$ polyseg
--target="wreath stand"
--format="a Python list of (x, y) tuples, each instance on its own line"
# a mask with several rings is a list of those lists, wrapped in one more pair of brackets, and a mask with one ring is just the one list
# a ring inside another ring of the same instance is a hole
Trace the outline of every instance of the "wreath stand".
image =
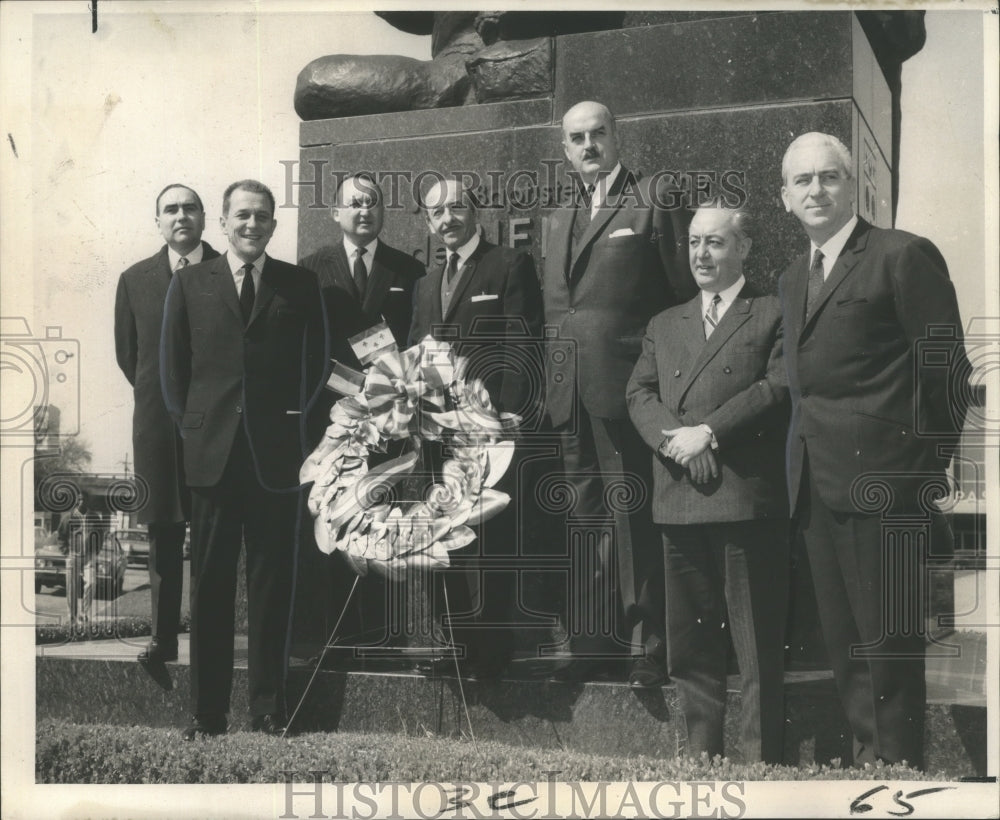
[[(282, 731), (281, 738), (286, 737), (303, 705), (321, 668), (327, 651), (335, 647), (338, 639), (337, 634), (355, 592), (361, 576), (356, 575), (344, 604), (333, 628), (314, 667), (312, 674), (291, 716)], [(463, 710), (473, 746), (478, 754), (479, 751), (468, 707), (458, 661), (458, 653), (453, 650), (453, 658), (455, 665), (456, 678)], [(449, 632), (449, 648), (455, 650), (455, 646), (447, 588), (445, 584), (444, 588), (445, 616)]]

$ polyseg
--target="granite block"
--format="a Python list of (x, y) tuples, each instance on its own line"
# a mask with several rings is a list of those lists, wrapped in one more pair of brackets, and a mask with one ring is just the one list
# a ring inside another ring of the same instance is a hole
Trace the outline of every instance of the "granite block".
[(854, 43), (853, 12), (766, 13), (557, 37), (554, 113), (558, 119), (574, 103), (587, 99), (601, 100), (619, 116), (657, 112), (754, 105), (780, 102), (850, 98), (852, 91), (852, 64)]
[(551, 122), (552, 112), (551, 98), (540, 98), (438, 109), (336, 118), (303, 122), (300, 126), (300, 146), (329, 145), (376, 139), (387, 140), (438, 134), (484, 131), (522, 127)]
[[(683, 749), (685, 735), (674, 686), (638, 693), (621, 684), (572, 684), (531, 681), (464, 682), (464, 692), (476, 738), (538, 748), (563, 748), (603, 755), (671, 757)], [(294, 725), (298, 731), (387, 732), (414, 735), (468, 736), (468, 726), (456, 678), (432, 680), (410, 674), (322, 672), (318, 673)], [(170, 664), (176, 688), (165, 693), (153, 684), (135, 662), (43, 656), (36, 660), (36, 715), (78, 722), (182, 728), (188, 721), (189, 669), (183, 664)], [(851, 738), (829, 673), (786, 674), (786, 725), (785, 764), (802, 765), (849, 759)], [(926, 710), (926, 765), (929, 772), (944, 771), (949, 778), (986, 774), (986, 708), (931, 701)], [(736, 679), (730, 677), (725, 736), (728, 757), (742, 761), (737, 739), (740, 702)], [(245, 666), (235, 668), (229, 731), (248, 729)], [(310, 668), (291, 668), (287, 687), (290, 712), (296, 706), (311, 676)]]

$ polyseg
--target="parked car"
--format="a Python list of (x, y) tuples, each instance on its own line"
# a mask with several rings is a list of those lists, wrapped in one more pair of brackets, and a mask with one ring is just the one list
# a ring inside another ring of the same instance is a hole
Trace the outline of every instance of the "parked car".
[(66, 556), (62, 553), (58, 543), (57, 534), (37, 525), (34, 529), (35, 541), (35, 576), (34, 585), (36, 593), (40, 592), (42, 586), (65, 586), (65, 572)]
[(130, 528), (115, 531), (113, 534), (126, 554), (128, 564), (136, 566), (148, 566), (150, 549), (148, 533), (146, 529)]
[[(110, 599), (117, 598), (122, 592), (127, 561), (124, 551), (116, 539), (109, 533), (96, 557), (96, 582), (95, 597)], [(39, 593), (43, 586), (67, 588), (66, 573), (67, 557), (63, 552), (54, 533), (43, 536), (40, 543), (38, 528), (36, 528), (35, 573), (35, 592)], [(82, 594), (82, 576), (77, 579), (78, 587), (78, 594)]]

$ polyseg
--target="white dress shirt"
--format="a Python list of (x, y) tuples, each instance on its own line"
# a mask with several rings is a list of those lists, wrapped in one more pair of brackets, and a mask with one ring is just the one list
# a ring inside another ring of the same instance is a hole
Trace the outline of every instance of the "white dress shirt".
[[(741, 274), (737, 281), (725, 289), (718, 292), (721, 300), (717, 307), (717, 312), (716, 325), (721, 321), (726, 312), (735, 300), (745, 283), (745, 276)], [(702, 304), (702, 309), (701, 313), (703, 320), (715, 295), (713, 291), (701, 290)]]
[(810, 242), (809, 265), (815, 258), (815, 250), (820, 250), (823, 254), (822, 262), (824, 275), (824, 281), (828, 278), (836, 261), (858, 222), (858, 217), (854, 214), (849, 221), (835, 234), (821, 246), (817, 246), (814, 242)]
[[(441, 289), (442, 308), (444, 312), (450, 303), (452, 294), (456, 289), (463, 275), (466, 262), (479, 245), (481, 239), (480, 235), (481, 227), (477, 225), (476, 231), (471, 239), (454, 251), (458, 256), (456, 273), (451, 283), (447, 282), (447, 275), (442, 276)], [(452, 251), (451, 249), (446, 249), (445, 270)]]
[[(378, 245), (377, 237), (368, 244), (364, 246), (365, 252), (362, 258), (362, 262), (365, 267), (366, 274), (370, 276), (372, 268), (374, 256)], [(343, 239), (343, 244), (351, 270), (352, 274), (358, 248), (362, 247), (355, 244), (345, 236)]]
[(619, 161), (615, 166), (607, 175), (598, 177), (591, 203), (591, 219), (595, 216), (599, 208), (603, 206), (607, 199), (607, 194), (613, 185), (622, 168), (621, 164)]
[[(233, 254), (231, 254), (227, 251), (225, 255), (231, 271), (235, 285), (237, 294), (241, 292), (244, 275), (244, 269), (245, 263)], [(261, 254), (253, 263), (253, 281), (255, 288), (254, 294), (259, 292), (261, 276), (266, 254)]]
[[(188, 260), (188, 264), (196, 264), (202, 261), (204, 252), (204, 246), (200, 240), (196, 247), (189, 253), (183, 255)], [(168, 260), (171, 271), (176, 271), (178, 267), (178, 260), (183, 256), (168, 245), (167, 247), (168, 253)]]

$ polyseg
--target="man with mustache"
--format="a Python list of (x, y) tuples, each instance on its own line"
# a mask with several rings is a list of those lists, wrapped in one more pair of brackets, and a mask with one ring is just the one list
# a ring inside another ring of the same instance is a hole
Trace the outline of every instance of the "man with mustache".
[(161, 687), (170, 690), (173, 685), (165, 663), (177, 660), (177, 635), (179, 630), (183, 574), (183, 549), (186, 521), (190, 516), (190, 496), (184, 478), (181, 449), (181, 439), (165, 408), (160, 385), (159, 346), (165, 296), (174, 272), (220, 255), (202, 238), (206, 215), (199, 195), (189, 187), (176, 183), (166, 186), (157, 197), (155, 222), (166, 243), (157, 254), (130, 267), (120, 275), (116, 297), (114, 330), (117, 362), (134, 390), (133, 443), (136, 476), (148, 486), (148, 502), (138, 513), (138, 523), (147, 525), (149, 541), (148, 567), (152, 613), (152, 634), (150, 643), (138, 656), (139, 663)]
[(234, 605), (240, 544), (245, 544), (249, 632), (248, 663), (249, 703), (253, 730), (276, 735), (285, 725), (284, 684), (296, 549), (295, 530), (300, 510), (299, 468), (314, 443), (306, 433), (307, 417), (321, 391), (329, 346), (318, 281), (313, 272), (269, 257), (265, 251), (276, 227), (272, 192), (256, 179), (231, 183), (224, 193), (221, 226), (228, 239), (228, 250), (218, 258), (177, 272), (167, 293), (161, 343), (161, 380), (166, 407), (182, 431), (185, 474), (192, 491), (191, 694), (194, 719), (183, 735), (185, 740), (226, 733), (233, 668)]
[(684, 221), (678, 208), (668, 209), (671, 196), (619, 163), (617, 124), (611, 112), (599, 102), (585, 101), (572, 106), (562, 119), (563, 149), (582, 189), (573, 202), (550, 215), (543, 285), (546, 325), (558, 327), (559, 339), (572, 341), (560, 352), (557, 339), (550, 342), (546, 359), (546, 407), (562, 447), (562, 466), (576, 500), (569, 519), (614, 520), (614, 546), (608, 543), (606, 526), (598, 532), (598, 566), (585, 588), (572, 589), (570, 606), (588, 619), (604, 617), (591, 608), (609, 606), (613, 595), (612, 562), (616, 562), (624, 627), (612, 635), (570, 635), (570, 652), (592, 656), (590, 660), (578, 659), (555, 673), (556, 680), (583, 680), (606, 672), (609, 664), (596, 661), (593, 656), (619, 654), (624, 646), (632, 657), (629, 683), (636, 688), (660, 686), (664, 679), (662, 559), (659, 540), (650, 516), (649, 489), (652, 485), (648, 450), (629, 420), (625, 397), (626, 382), (639, 355), (645, 327), (654, 314), (697, 293), (683, 251)]
[[(537, 356), (542, 322), (542, 301), (533, 259), (526, 252), (493, 245), (481, 234), (475, 200), (457, 180), (441, 178), (422, 196), (421, 205), (429, 231), (443, 242), (447, 259), (416, 284), (410, 341), (413, 345), (428, 335), (449, 342), (455, 352), (469, 360), (465, 379), (482, 378), (494, 410), (512, 412), (527, 420), (537, 417), (542, 396), (531, 378), (538, 365), (527, 366), (520, 356)], [(454, 626), (455, 643), (467, 652), (459, 670), (473, 677), (492, 678), (500, 675), (514, 650), (512, 630), (496, 625), (510, 623), (514, 601), (513, 568), (486, 572), (476, 564), (478, 556), (500, 557), (517, 555), (517, 497), (512, 495), (512, 505), (479, 529), (477, 541), (450, 555), (459, 568), (442, 571), (452, 617), (465, 623)], [(513, 495), (518, 489), (516, 456), (497, 488)], [(452, 659), (444, 657), (435, 662), (418, 664), (418, 670), (426, 674), (444, 673), (455, 667)], [(439, 461), (439, 447), (431, 461)], [(468, 613), (477, 613), (471, 624)]]

